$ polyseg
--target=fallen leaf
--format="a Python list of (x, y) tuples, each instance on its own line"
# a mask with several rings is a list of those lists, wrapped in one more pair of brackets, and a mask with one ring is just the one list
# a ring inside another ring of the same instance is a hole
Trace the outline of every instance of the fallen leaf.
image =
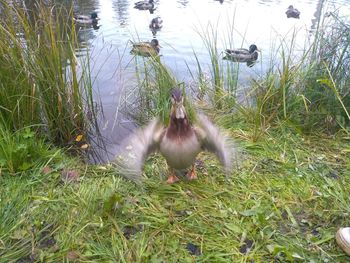
[(200, 249), (199, 246), (196, 245), (191, 243), (187, 243), (186, 248), (189, 252), (191, 255), (195, 255), (197, 256), (201, 255)]
[(244, 244), (240, 246), (239, 251), (241, 252), (239, 253), (245, 254), (245, 255), (249, 253), (249, 252), (252, 248), (254, 244), (255, 243), (251, 240), (247, 239), (248, 240), (245, 240)]
[(53, 170), (48, 166), (46, 166), (42, 168), (42, 173), (46, 175), (47, 174), (48, 174)]
[(82, 136), (81, 134), (77, 136), (75, 140), (76, 142), (80, 142), (82, 140), (83, 136), (83, 134)]
[(89, 146), (89, 144), (85, 144), (87, 143), (84, 144), (79, 147), (82, 149), (87, 149)]
[(135, 235), (138, 232), (142, 231), (143, 226), (142, 225), (138, 225), (136, 226), (125, 226), (123, 229), (123, 234), (125, 237), (125, 238), (129, 240), (131, 236)]
[(80, 257), (79, 253), (75, 251), (69, 251), (66, 256), (69, 262), (70, 261), (75, 261), (79, 259)]
[(78, 171), (74, 170), (63, 170), (61, 174), (61, 179), (62, 181), (67, 183), (71, 182), (75, 182), (79, 180), (80, 175)]

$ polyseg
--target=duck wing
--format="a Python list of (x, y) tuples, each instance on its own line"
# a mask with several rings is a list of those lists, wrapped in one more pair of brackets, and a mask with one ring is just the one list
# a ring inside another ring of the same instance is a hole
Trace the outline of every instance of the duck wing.
[(237, 154), (237, 148), (233, 141), (226, 136), (210, 121), (208, 117), (203, 114), (197, 114), (197, 122), (194, 128), (196, 134), (202, 145), (203, 149), (213, 153), (217, 156), (221, 163), (224, 167), (227, 174), (231, 172), (233, 166), (233, 162), (236, 158)]
[(137, 130), (122, 143), (122, 149), (120, 153), (115, 158), (112, 164), (118, 171), (122, 176), (135, 182), (140, 182), (141, 178), (142, 169), (145, 161), (148, 156), (153, 153), (159, 150), (160, 141), (165, 132), (165, 128), (158, 119), (154, 119), (145, 127)]

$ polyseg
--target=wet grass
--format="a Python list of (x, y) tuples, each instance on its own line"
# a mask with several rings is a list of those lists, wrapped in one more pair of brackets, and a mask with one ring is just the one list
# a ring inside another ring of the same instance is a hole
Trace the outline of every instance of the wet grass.
[(92, 91), (90, 76), (84, 61), (79, 61), (75, 54), (75, 50), (78, 46), (77, 33), (74, 25), (71, 20), (72, 12), (58, 5), (50, 5), (44, 1), (31, 1), (27, 7), (24, 1), (20, 3), (11, 3), (1, 0), (0, 4), (2, 20), (3, 22), (0, 27), (0, 64), (5, 66), (0, 68), (0, 110), (1, 117), (12, 131), (16, 131), (28, 126), (35, 126), (39, 134), (58, 145), (65, 146), (77, 135), (87, 131), (89, 121), (86, 117), (87, 112), (93, 112)]
[(237, 124), (232, 129), (232, 136), (238, 140), (244, 150), (240, 166), (227, 180), (213, 155), (202, 154), (196, 162), (199, 179), (193, 182), (182, 181), (173, 185), (166, 185), (165, 180), (167, 172), (164, 159), (154, 156), (149, 159), (144, 170), (145, 182), (142, 188), (120, 177), (108, 166), (97, 166), (85, 165), (69, 159), (53, 159), (25, 172), (20, 176), (10, 176), (5, 173), (1, 175), (0, 208), (0, 262), (54, 262), (58, 261), (99, 262), (296, 262), (347, 262), (348, 258), (336, 245), (334, 237), (337, 228), (350, 225), (349, 175), (350, 165), (348, 154), (350, 147), (349, 138), (340, 134), (330, 139), (322, 135), (304, 136), (282, 123), (280, 129), (271, 130), (256, 143), (246, 138), (250, 131)]

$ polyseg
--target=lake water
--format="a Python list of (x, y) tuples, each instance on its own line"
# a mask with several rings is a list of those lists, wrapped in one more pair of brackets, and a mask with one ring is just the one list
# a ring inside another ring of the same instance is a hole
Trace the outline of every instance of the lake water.
[[(341, 15), (350, 15), (350, 1), (340, 0), (329, 1), (307, 0), (293, 0), (289, 1), (275, 0), (226, 0), (222, 1), (208, 0), (187, 0), (167, 1), (155, 0), (155, 9), (153, 14), (146, 10), (142, 11), (134, 8), (134, 1), (126, 0), (79, 0), (74, 2), (76, 11), (82, 14), (88, 14), (93, 11), (97, 12), (100, 19), (98, 28), (79, 28), (79, 39), (82, 48), (76, 54), (85, 55), (88, 48), (91, 55), (93, 84), (96, 101), (101, 102), (103, 115), (100, 129), (106, 143), (106, 149), (108, 153), (103, 159), (107, 160), (116, 154), (120, 141), (136, 127), (132, 122), (123, 116), (117, 108), (123, 99), (122, 94), (130, 87), (135, 87), (135, 68), (132, 62), (133, 57), (130, 53), (131, 45), (129, 40), (150, 41), (154, 36), (159, 40), (161, 47), (161, 60), (180, 82), (190, 83), (192, 79), (188, 67), (195, 72), (197, 68), (194, 53), (197, 55), (204, 69), (210, 75), (209, 66), (210, 62), (208, 53), (201, 36), (210, 25), (218, 35), (218, 49), (247, 47), (254, 42), (261, 51), (258, 61), (253, 67), (248, 67), (244, 64), (239, 64), (239, 83), (243, 86), (248, 85), (251, 78), (255, 78), (263, 74), (270, 65), (277, 53), (276, 48), (283, 38), (287, 43), (293, 32), (297, 32), (296, 39), (296, 51), (305, 49), (315, 27), (320, 13), (328, 11), (334, 12), (339, 11)], [(154, 35), (149, 28), (150, 20), (159, 15), (163, 20), (163, 28)], [(293, 5), (301, 12), (300, 19), (287, 18), (285, 12), (289, 5)]]

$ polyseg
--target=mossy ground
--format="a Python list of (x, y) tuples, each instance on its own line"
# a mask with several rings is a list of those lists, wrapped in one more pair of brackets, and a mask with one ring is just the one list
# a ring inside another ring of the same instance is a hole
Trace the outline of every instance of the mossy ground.
[[(246, 139), (247, 131), (236, 129), (231, 136), (236, 137), (242, 151), (239, 166), (229, 178), (225, 177), (214, 156), (207, 154), (200, 155), (197, 162), (198, 180), (189, 182), (184, 179), (179, 183), (169, 185), (165, 184), (166, 170), (165, 161), (157, 155), (149, 159), (144, 169), (145, 179), (141, 187), (123, 179), (111, 167), (86, 165), (64, 159), (54, 160), (48, 164), (44, 173), (41, 166), (20, 176), (2, 175), (0, 195), (0, 262), (222, 262), (348, 262), (349, 258), (336, 245), (334, 235), (339, 227), (350, 226), (350, 161), (349, 156), (350, 142), (348, 137), (303, 136), (286, 128), (271, 131), (254, 143)], [(68, 170), (80, 173), (72, 173), (72, 181), (67, 180), (61, 171)]]

